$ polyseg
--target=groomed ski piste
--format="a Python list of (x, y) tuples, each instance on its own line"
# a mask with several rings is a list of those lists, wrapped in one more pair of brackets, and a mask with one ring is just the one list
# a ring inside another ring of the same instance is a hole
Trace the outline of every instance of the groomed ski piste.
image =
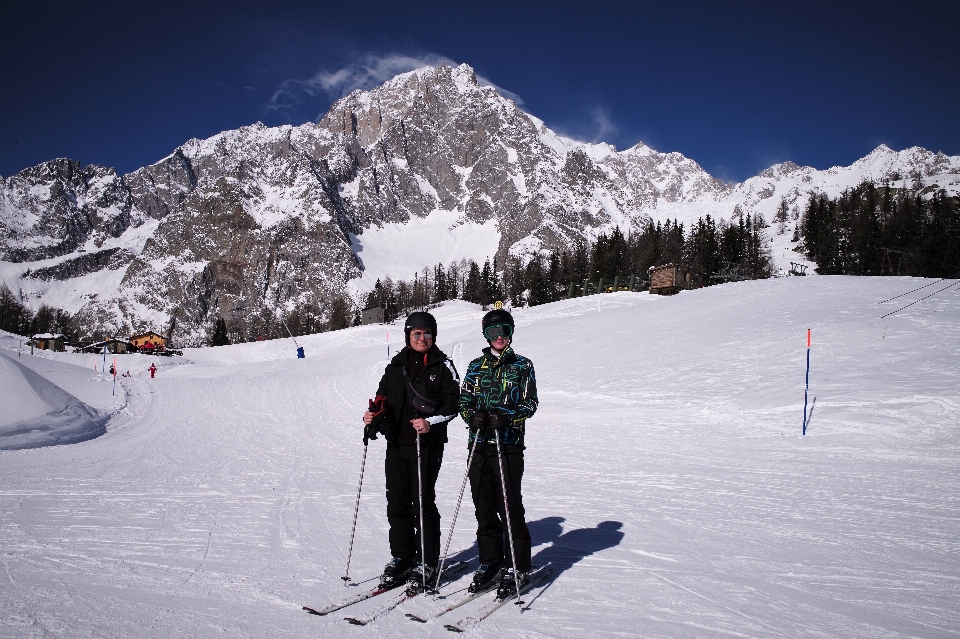
[[(632, 293), (598, 295), (517, 311), (515, 349), (535, 362), (541, 405), (528, 425), (524, 493), (536, 565), (549, 565), (554, 573), (524, 596), (524, 611), (507, 604), (470, 632), (477, 637), (957, 637), (960, 620), (960, 294), (954, 287), (882, 320), (883, 315), (941, 287), (935, 286), (884, 304), (877, 303), (933, 281), (907, 278), (820, 277), (733, 283), (666, 297)], [(190, 350), (181, 358), (160, 359), (157, 380), (144, 374), (150, 358), (120, 355), (122, 397), (114, 398), (92, 355), (21, 354), (19, 361), (109, 418), (103, 435), (78, 443), (0, 452), (0, 636), (25, 637), (453, 637), (444, 627), (477, 612), (493, 594), (422, 625), (405, 614), (428, 615), (444, 603), (422, 594), (364, 627), (350, 626), (342, 617), (370, 613), (379, 597), (324, 617), (304, 613), (370, 587), (388, 559), (381, 439), (371, 443), (351, 570), (354, 586), (343, 583), (362, 448), (360, 417), (386, 363), (386, 327), (377, 325), (302, 337), (307, 359), (297, 360), (290, 339)], [(477, 306), (454, 301), (437, 308), (439, 345), (462, 371), (483, 346)], [(444, 536), (454, 509), (467, 454), (465, 428), (454, 421), (437, 489)], [(475, 520), (468, 500), (460, 514), (448, 561), (475, 560)], [(801, 437), (807, 328), (812, 329), (809, 433)], [(469, 580), (469, 569), (441, 593), (460, 597)], [(15, 338), (0, 339), (6, 356), (17, 359)], [(403, 337), (399, 325), (388, 327), (394, 354)]]

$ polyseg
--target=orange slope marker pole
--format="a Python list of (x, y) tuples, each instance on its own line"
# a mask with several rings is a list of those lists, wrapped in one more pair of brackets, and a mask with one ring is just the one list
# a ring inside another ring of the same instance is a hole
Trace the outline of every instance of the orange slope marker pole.
[(806, 378), (804, 404), (804, 411), (802, 433), (804, 435), (806, 434), (807, 420), (807, 407), (809, 383), (810, 358), (811, 336), (811, 329), (808, 328), (807, 335), (807, 347), (806, 370)]

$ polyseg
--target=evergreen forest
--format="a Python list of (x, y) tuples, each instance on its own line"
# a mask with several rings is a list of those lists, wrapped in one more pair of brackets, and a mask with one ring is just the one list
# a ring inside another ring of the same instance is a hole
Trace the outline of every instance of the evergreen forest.
[(923, 277), (952, 278), (960, 274), (960, 199), (940, 190), (923, 189), (919, 184), (910, 189), (895, 189), (886, 184), (879, 186), (869, 180), (833, 199), (821, 194), (811, 194), (794, 238), (807, 258), (817, 264), (817, 273), (857, 275), (901, 275)]

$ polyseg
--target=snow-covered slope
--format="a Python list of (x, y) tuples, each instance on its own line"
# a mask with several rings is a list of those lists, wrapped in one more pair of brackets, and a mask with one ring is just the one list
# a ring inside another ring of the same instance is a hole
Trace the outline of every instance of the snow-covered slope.
[[(906, 278), (816, 277), (735, 283), (664, 297), (622, 293), (581, 298), (518, 311), (515, 348), (535, 362), (541, 405), (528, 427), (524, 496), (536, 563), (553, 565), (555, 577), (528, 597), (525, 612), (505, 606), (474, 637), (952, 637), (960, 623), (957, 572), (960, 471), (960, 310), (955, 289), (946, 291), (883, 320), (880, 316), (941, 287), (932, 287), (884, 304), (877, 303), (931, 282)], [(351, 572), (359, 586), (343, 587), (344, 568), (362, 450), (360, 415), (386, 363), (385, 326), (366, 326), (301, 338), (308, 357), (299, 361), (289, 340), (186, 351), (187, 364), (161, 370), (157, 378), (122, 379), (128, 403), (98, 439), (68, 446), (0, 452), (0, 549), (5, 575), (0, 607), (0, 634), (12, 636), (271, 636), (446, 637), (442, 624), (415, 624), (402, 615), (439, 605), (429, 597), (415, 600), (365, 628), (348, 627), (341, 616), (307, 616), (301, 605), (322, 606), (367, 585), (388, 559), (381, 439), (370, 444)], [(438, 309), (439, 343), (462, 371), (482, 345), (477, 307), (453, 302)], [(452, 518), (466, 457), (465, 430), (456, 421), (437, 487), (444, 532)], [(469, 501), (461, 511), (450, 554), (474, 560), (475, 523)], [(809, 433), (801, 438), (806, 328), (813, 328)], [(89, 376), (91, 356), (60, 354), (57, 361), (78, 357), (77, 376)], [(371, 601), (349, 612), (362, 613), (378, 605)], [(465, 575), (446, 594), (466, 587)]]
[[(130, 330), (165, 330), (175, 315), (178, 344), (201, 341), (217, 318), (223, 317), (234, 327), (248, 327), (256, 315), (311, 307), (325, 314), (334, 297), (348, 293), (358, 300), (382, 277), (407, 278), (424, 268), (464, 257), (481, 261), (563, 247), (616, 226), (631, 231), (651, 220), (675, 219), (688, 224), (704, 215), (729, 219), (736, 207), (770, 221), (781, 200), (800, 208), (811, 191), (835, 194), (866, 179), (960, 190), (960, 159), (915, 148), (897, 152), (883, 146), (852, 165), (822, 171), (785, 162), (737, 185), (723, 183), (682, 153), (661, 153), (641, 143), (621, 152), (607, 144), (587, 144), (560, 136), (491, 87), (480, 85), (470, 66), (421, 68), (398, 76), (369, 91), (356, 91), (336, 102), (318, 123), (270, 128), (259, 123), (186, 143), (155, 164), (119, 177), (113, 170), (57, 159), (0, 181), (0, 278), (35, 309), (43, 302), (77, 312), (87, 332), (124, 333)], [(788, 267), (793, 221), (772, 246), (779, 266)]]

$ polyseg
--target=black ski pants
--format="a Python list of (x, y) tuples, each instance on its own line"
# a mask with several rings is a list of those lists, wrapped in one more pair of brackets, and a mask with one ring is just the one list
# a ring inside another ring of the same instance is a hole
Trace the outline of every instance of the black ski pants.
[(421, 546), (419, 535), (422, 529), (425, 542), (425, 565), (436, 566), (439, 562), (441, 538), (439, 512), (435, 503), (435, 487), (442, 461), (444, 444), (440, 443), (428, 444), (421, 440), (421, 463), (424, 519), (422, 527), (418, 525), (419, 515), (419, 499), (416, 446), (390, 444), (387, 449), (385, 461), (387, 508), (390, 550), (393, 557), (420, 560)]
[[(506, 538), (507, 526), (497, 449), (495, 444), (482, 444), (475, 452), (469, 471), (469, 476), (478, 525), (477, 536), (480, 564), (503, 562), (507, 566), (511, 565), (509, 542)], [(531, 570), (531, 537), (525, 522), (521, 490), (521, 483), (524, 470), (524, 458), (521, 448), (504, 446), (503, 465), (517, 568), (521, 573)]]

